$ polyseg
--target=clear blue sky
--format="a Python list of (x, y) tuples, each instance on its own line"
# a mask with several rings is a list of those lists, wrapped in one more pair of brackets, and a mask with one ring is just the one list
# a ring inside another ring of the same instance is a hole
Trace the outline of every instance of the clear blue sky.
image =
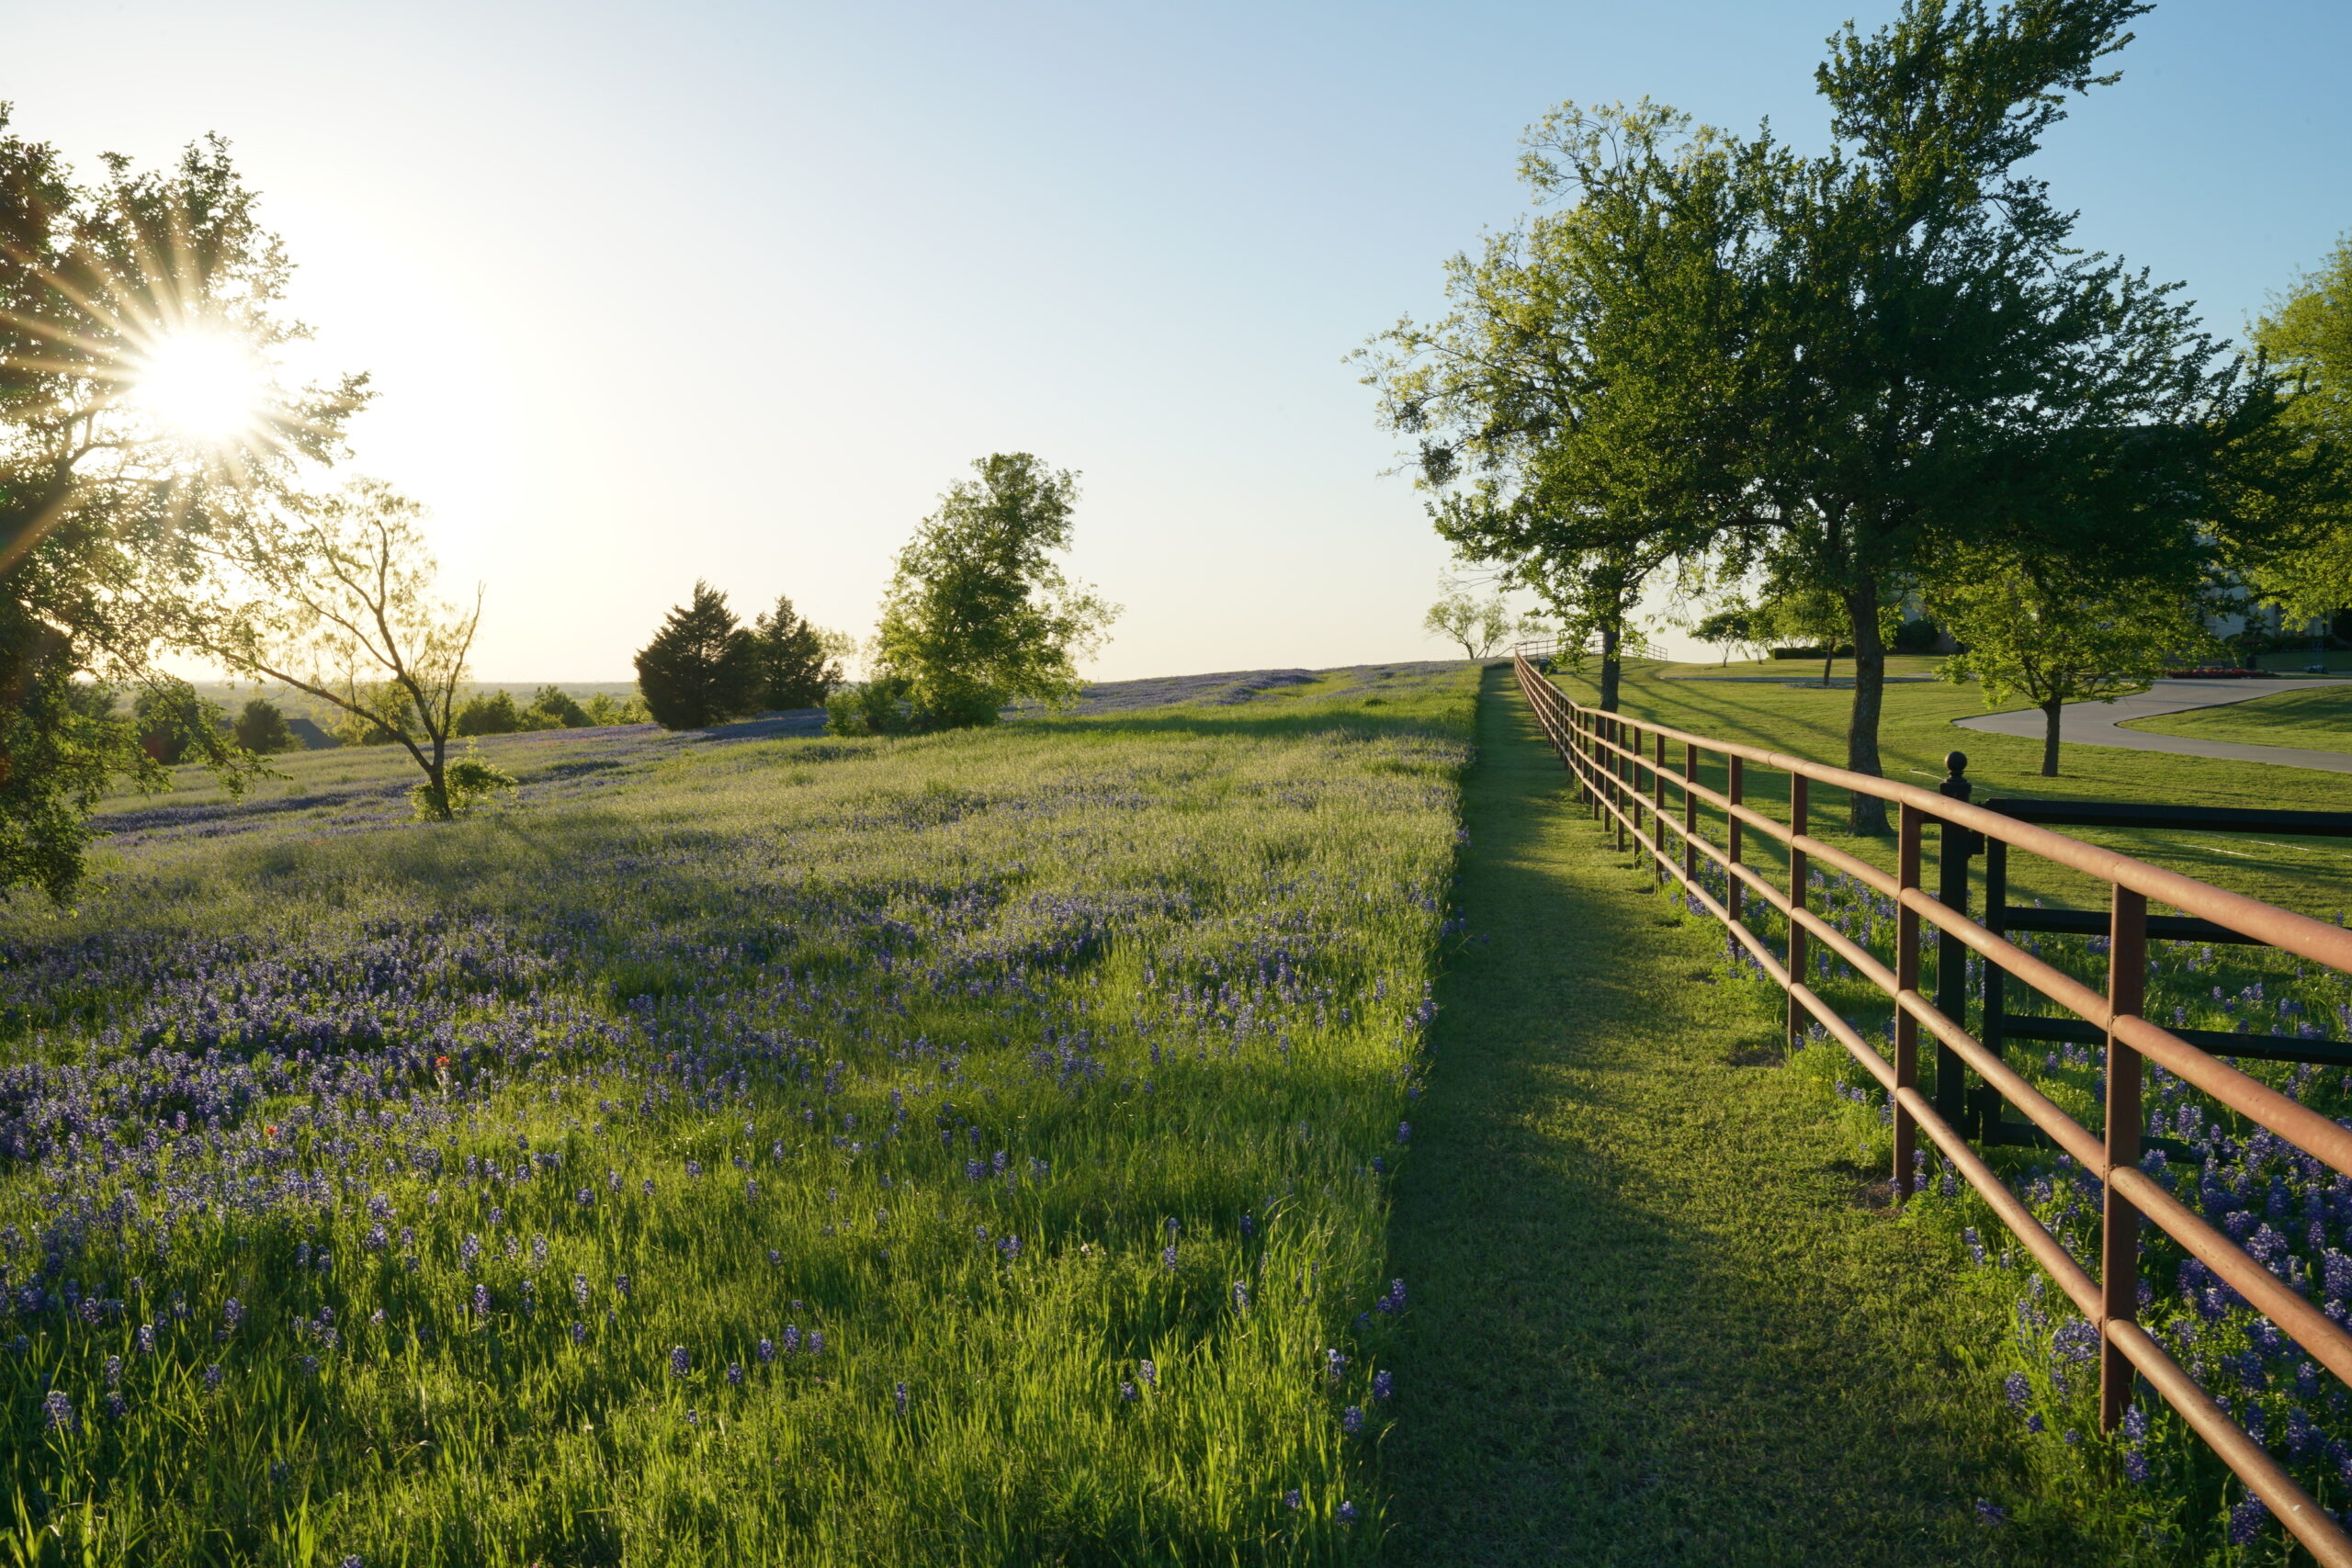
[[(662, 611), (706, 575), (748, 611), (784, 590), (818, 621), (865, 633), (895, 549), (964, 463), (990, 449), (1028, 449), (1085, 474), (1074, 567), (1128, 609), (1096, 672), (1105, 677), (1439, 656), (1417, 626), (1444, 558), (1343, 355), (1401, 312), (1432, 310), (1442, 258), (1524, 210), (1511, 171), (1518, 130), (1555, 103), (1652, 96), (1716, 123), (1817, 141), (1824, 118), (1810, 81), (1825, 37), (1850, 15), (1871, 28), (1894, 8), (1791, 0), (1669, 4), (1173, 5), (253, 4), (130, 1), (17, 13), (0, 82), (19, 130), (87, 165), (104, 149), (153, 161), (202, 131), (224, 133), (301, 267), (300, 303), (330, 363), (375, 371), (383, 397), (359, 427), (363, 463), (429, 502), (448, 577), (490, 588), (479, 669), (489, 679), (616, 679)], [(2171, 0), (2141, 22), (2120, 84), (2080, 103), (2041, 162), (2088, 241), (2177, 280), (2229, 333), (2352, 225), (2352, 8), (2336, 0)]]

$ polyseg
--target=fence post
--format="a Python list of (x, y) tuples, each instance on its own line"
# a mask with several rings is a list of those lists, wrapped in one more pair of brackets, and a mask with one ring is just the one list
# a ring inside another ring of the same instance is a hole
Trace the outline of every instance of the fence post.
[[(1939, 898), (1947, 908), (1962, 916), (1968, 914), (1969, 892), (1968, 860), (1976, 848), (1976, 835), (1971, 830), (1944, 820), (1939, 832)], [(1935, 1005), (1947, 1018), (1965, 1028), (1965, 948), (1957, 936), (1939, 929), (1938, 932), (1939, 970)], [(1964, 1083), (1962, 1065), (1956, 1052), (1939, 1039), (1935, 1049), (1936, 1073), (1934, 1101), (1938, 1113), (1957, 1129), (1964, 1122)], [(1955, 750), (1945, 756), (1948, 776), (1939, 786), (1941, 795), (1968, 802), (1973, 786), (1964, 776), (1967, 757)]]
[[(1924, 818), (1917, 808), (1905, 803), (1900, 812), (1895, 970), (1898, 992), (1917, 990), (1919, 962), (1919, 915), (1901, 899), (1899, 895), (1919, 887)], [(1893, 1095), (1894, 1190), (1898, 1201), (1912, 1191), (1916, 1133), (1913, 1116)], [(1895, 1089), (1917, 1089), (1918, 1020), (1898, 1005), (1894, 1017), (1894, 1040)]]
[[(1726, 800), (1736, 806), (1744, 801), (1744, 759), (1736, 754), (1727, 755)], [(1726, 810), (1726, 858), (1731, 868), (1742, 863), (1743, 826), (1736, 815)], [(1727, 870), (1724, 905), (1733, 924), (1743, 922), (1743, 887), (1735, 871)]]
[[(1989, 1055), (2005, 1057), (2006, 972), (1999, 963), (1985, 957), (1981, 962), (1981, 994), (1978, 1038)], [(1999, 838), (1988, 836), (1985, 842), (1984, 908), (1980, 924), (1995, 936), (2006, 935), (2007, 843)], [(1973, 1136), (1989, 1142), (2000, 1135), (2005, 1114), (2000, 1091), (1989, 1085), (1980, 1085), (1973, 1097)]]
[(1621, 853), (1628, 849), (1627, 829), (1629, 784), (1626, 774), (1627, 765), (1623, 753), (1630, 723), (1621, 716), (1611, 716), (1610, 722), (1611, 750), (1607, 756), (1611, 782), (1611, 795), (1617, 836), (1617, 849)]
[[(2134, 1371), (2111, 1337), (2111, 1324), (2136, 1321), (2139, 1256), (2137, 1211), (2117, 1194), (2111, 1176), (2114, 1169), (2135, 1167), (2139, 1161), (2142, 1126), (2142, 1062), (2138, 1052), (2117, 1038), (2110, 1024), (2106, 1043), (2105, 1152), (2109, 1168), (2104, 1184), (2101, 1268), (2102, 1321), (2101, 1431), (2111, 1434), (2122, 1419), (2132, 1397)], [(2144, 895), (2119, 886), (2113, 887), (2109, 951), (2109, 1002), (2115, 1016), (2138, 1015), (2143, 1004), (2146, 956), (2146, 900)]]
[(1653, 748), (1651, 829), (1657, 850), (1652, 867), (1655, 880), (1662, 885), (1667, 878), (1665, 855), (1667, 838), (1663, 828), (1667, 745), (1664, 733), (1655, 731)]
[[(1809, 781), (1804, 774), (1790, 775), (1789, 824), (1792, 839), (1808, 833)], [(1792, 984), (1804, 984), (1808, 952), (1808, 932), (1792, 915), (1787, 945), (1787, 964)], [(1789, 852), (1789, 895), (1792, 910), (1801, 911), (1806, 908), (1808, 856), (1792, 842)], [(1785, 998), (1786, 1049), (1792, 1053), (1797, 1048), (1806, 1014), (1792, 991)]]
[(1695, 843), (1697, 822), (1697, 798), (1692, 791), (1698, 771), (1699, 749), (1695, 742), (1686, 742), (1684, 749), (1682, 805), (1684, 834), (1682, 863), (1686, 884), (1696, 882), (1699, 858)]

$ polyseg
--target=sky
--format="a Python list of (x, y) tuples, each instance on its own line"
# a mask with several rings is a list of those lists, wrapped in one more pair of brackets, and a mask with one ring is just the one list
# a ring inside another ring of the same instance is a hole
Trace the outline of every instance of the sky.
[[(487, 589), (475, 670), (494, 682), (620, 680), (663, 613), (706, 577), (748, 618), (781, 592), (817, 623), (865, 635), (899, 547), (974, 457), (1021, 449), (1082, 474), (1071, 570), (1125, 609), (1091, 673), (1102, 678), (1445, 657), (1419, 625), (1447, 560), (1347, 355), (1400, 315), (1437, 312), (1443, 259), (1528, 210), (1513, 172), (1518, 133), (1555, 104), (1654, 98), (1714, 123), (1821, 146), (1826, 119), (1811, 81), (1826, 37), (1850, 17), (1870, 30), (1895, 11), (1850, 0), (1374, 4), (547, 4), (102, 0), (12, 14), (0, 85), (16, 129), (89, 169), (107, 150), (153, 164), (202, 133), (220, 133), (299, 266), (295, 300), (322, 366), (370, 371), (380, 396), (355, 426), (356, 463), (426, 502), (447, 584)], [(2216, 330), (2233, 334), (2352, 225), (2352, 7), (2335, 0), (2169, 0), (2138, 22), (2121, 83), (2077, 102), (2036, 166), (2082, 218), (2079, 239), (2183, 284)]]

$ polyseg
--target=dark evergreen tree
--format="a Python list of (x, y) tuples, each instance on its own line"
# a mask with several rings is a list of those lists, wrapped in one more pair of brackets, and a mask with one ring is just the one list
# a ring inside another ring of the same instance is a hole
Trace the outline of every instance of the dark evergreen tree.
[(762, 613), (753, 622), (759, 677), (758, 702), (763, 708), (779, 710), (802, 709), (822, 705), (831, 688), (843, 680), (841, 665), (832, 655), (825, 634), (796, 612), (788, 596), (779, 595), (773, 611)]
[(269, 754), (300, 749), (300, 744), (288, 727), (282, 710), (266, 699), (257, 697), (247, 701), (233, 726), (234, 738), (240, 746), (255, 754)]
[(742, 716), (753, 709), (759, 694), (759, 652), (754, 635), (738, 623), (722, 594), (698, 580), (689, 604), (673, 609), (650, 642), (634, 657), (639, 688), (652, 719), (670, 730), (700, 728)]

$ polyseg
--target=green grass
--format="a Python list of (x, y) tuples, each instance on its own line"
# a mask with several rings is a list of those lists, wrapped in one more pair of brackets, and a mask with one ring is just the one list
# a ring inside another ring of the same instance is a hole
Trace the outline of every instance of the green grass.
[(2206, 739), (2333, 750), (2352, 750), (2352, 687), (2336, 686), (2282, 691), (2243, 702), (2188, 710), (2130, 722), (2125, 728)]
[(1460, 893), (1475, 943), (1448, 967), (1412, 1164), (1399, 1182), (1392, 1248), (1397, 1269), (1422, 1285), (1413, 1331), (1396, 1355), (1402, 1418), (1384, 1450), (1396, 1517), (1393, 1557), (1418, 1565), (2082, 1562), (2088, 1546), (2072, 1510), (2052, 1504), (2025, 1528), (1989, 1531), (1973, 1517), (1977, 1496), (2015, 1499), (2026, 1472), (1992, 1364), (2003, 1330), (2000, 1302), (1972, 1287), (1954, 1248), (1890, 1215), (1881, 1168), (1865, 1167), (1816, 1077), (1781, 1066), (1779, 1029), (1747, 988), (1727, 981), (1712, 925), (1684, 921), (1578, 809), (1506, 676), (1494, 672), (1464, 813), (1472, 840)]
[(0, 1268), (35, 1303), (0, 1324), (0, 1562), (322, 1563), (1162, 1563), (1357, 1562), (1377, 1551), (1385, 1513), (1372, 1455), (1390, 1419), (1371, 1384), (1397, 1336), (1384, 1225), (1453, 867), (1475, 673), (1337, 682), (1276, 703), (1043, 722), (906, 741), (686, 744), (642, 750), (579, 791), (555, 760), (513, 807), (448, 826), (398, 825), (386, 761), (331, 753), (289, 760), (283, 812), (207, 807), (204, 790), (124, 810), (79, 908), (14, 905), (0, 922), (0, 1028), (27, 1144), (0, 1149)]
[[(1953, 720), (1985, 712), (1979, 687), (1926, 681), (1887, 686), (1880, 738), (1885, 776), (1931, 788), (1944, 778), (1943, 757), (1954, 749), (1966, 753), (1977, 801), (2001, 797), (2165, 802), (2184, 805), (2352, 810), (2352, 775), (2094, 746), (2064, 746), (2059, 778), (2040, 777), (2041, 741), (1958, 728)], [(1843, 765), (1850, 691), (1671, 678), (1720, 672), (1711, 666), (1630, 665), (1622, 701), (1624, 713), (1690, 731)], [(2352, 846), (2333, 840), (2295, 843), (2243, 834), (2068, 829), (2078, 836), (2271, 902), (2324, 916), (2352, 907)], [(2077, 907), (2103, 907), (2103, 892), (2061, 871), (2013, 857), (2011, 881), (2021, 895)], [(1892, 865), (1893, 840), (1844, 839), (1845, 803), (1842, 792), (1821, 787), (1813, 792), (1812, 818), (1821, 835), (1882, 865)], [(1750, 802), (1785, 817), (1785, 776), (1761, 769), (1749, 786)], [(1581, 702), (1597, 698), (1591, 681), (1564, 673), (1561, 687)], [(1724, 773), (1719, 761), (1702, 766), (1702, 780), (1720, 789)], [(1921, 658), (1906, 672), (1927, 673), (1938, 661)], [(1770, 846), (1758, 843), (1758, 855), (1770, 860)], [(1752, 673), (1752, 666), (1731, 666), (1730, 673)]]

